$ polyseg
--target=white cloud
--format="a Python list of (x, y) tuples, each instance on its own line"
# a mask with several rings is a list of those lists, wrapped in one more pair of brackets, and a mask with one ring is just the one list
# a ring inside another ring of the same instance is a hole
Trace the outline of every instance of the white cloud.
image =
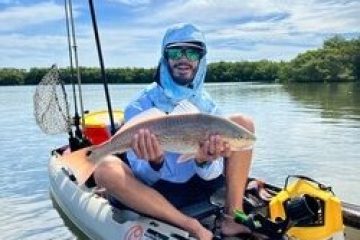
[[(226, 55), (229, 60), (250, 59), (254, 60), (266, 58), (271, 59), (282, 59), (287, 60), (310, 48), (320, 47), (324, 39), (329, 35), (336, 33), (360, 32), (360, 19), (358, 15), (360, 8), (360, 2), (353, 2), (315, 1), (264, 1), (258, 0), (245, 3), (238, 1), (227, 1), (226, 4), (213, 1), (189, 1), (173, 12), (170, 5), (165, 9), (161, 9), (153, 22), (176, 21), (176, 16), (183, 16), (191, 22), (198, 22), (200, 27), (205, 30), (209, 45), (215, 49), (213, 57), (209, 56), (210, 60), (215, 60), (219, 59), (226, 60), (222, 55)], [(159, 13), (168, 12), (164, 17)]]
[(44, 36), (46, 35), (38, 36), (29, 36), (18, 34), (11, 34), (7, 35), (0, 35), (0, 41), (1, 49), (0, 47), (1, 63), (1, 67), (22, 67), (26, 68), (35, 67), (47, 67), (56, 62), (63, 62), (68, 59), (66, 59), (66, 38), (61, 36)]
[[(324, 39), (334, 33), (355, 33), (360, 34), (359, 1), (340, 1), (312, 0), (307, 1), (293, 0), (264, 0), (242, 1), (230, 0), (226, 1), (204, 0), (177, 0), (160, 2), (148, 0), (133, 1), (123, 0), (107, 0), (131, 6), (124, 15), (128, 18), (111, 19), (107, 18), (105, 25), (99, 13), (98, 17), (100, 34), (106, 67), (130, 66), (147, 67), (156, 65), (159, 57), (161, 40), (167, 26), (179, 22), (192, 22), (205, 32), (209, 47), (209, 53), (208, 58), (210, 62), (222, 60), (226, 61), (270, 59), (275, 60), (288, 60), (309, 49), (320, 47)], [(1, 58), (0, 66), (48, 66), (56, 61), (60, 66), (68, 64), (67, 44), (65, 31), (53, 35), (41, 33), (30, 36), (22, 31), (42, 23), (44, 27), (53, 27), (55, 21), (64, 18), (63, 7), (50, 2), (24, 7), (13, 7), (3, 9), (0, 13), (0, 21), (8, 23), (0, 25), (0, 33), (4, 32), (0, 37), (0, 50)], [(77, 38), (80, 65), (98, 66), (92, 28), (90, 20), (82, 17), (88, 15), (88, 9), (86, 3), (75, 7)], [(57, 28), (64, 27), (61, 22), (56, 22)], [(123, 11), (121, 7), (115, 11)], [(115, 12), (121, 16), (122, 12)], [(109, 16), (114, 13), (109, 11)]]
[[(232, 29), (237, 26), (247, 25), (248, 29), (252, 25), (257, 29), (259, 24), (266, 28), (268, 23), (270, 32), (274, 27), (277, 31), (286, 32), (292, 31), (305, 32), (316, 32), (320, 31), (333, 32), (360, 31), (360, 19), (358, 15), (360, 9), (360, 2), (356, 1), (350, 2), (346, 4), (341, 2), (312, 0), (306, 1), (295, 0), (293, 1), (275, 0), (271, 1), (260, 0), (248, 1), (240, 1), (230, 0), (226, 1), (204, 0), (196, 0), (182, 1), (178, 0), (166, 4), (155, 12), (143, 17), (138, 20), (145, 23), (157, 23), (194, 22), (208, 29)], [(277, 15), (284, 15), (284, 19), (280, 21), (275, 21)]]
[[(357, 14), (360, 10), (360, 1), (331, 1), (311, 0), (306, 2), (298, 0), (289, 1), (279, 0), (267, 1), (263, 0), (241, 1), (230, 0), (226, 1), (204, 0), (192, 0), (186, 1), (178, 0), (169, 2), (158, 8), (155, 13), (143, 14), (137, 21), (145, 25), (149, 23), (153, 26), (164, 26), (179, 22), (191, 22), (197, 24), (205, 33), (210, 47), (216, 49), (209, 58), (213, 60), (219, 59), (226, 60), (222, 55), (226, 55), (229, 59), (250, 59), (254, 60), (263, 58), (288, 60), (294, 57), (300, 52), (312, 48), (320, 47), (324, 39), (332, 34), (339, 33), (360, 32), (360, 19)], [(270, 50), (276, 48), (277, 52)], [(278, 50), (282, 50), (280, 54)]]
[(151, 2), (151, 0), (109, 0), (107, 1), (115, 2), (126, 5), (132, 6), (136, 6), (149, 5)]
[(222, 24), (225, 22), (229, 22), (271, 13), (278, 11), (278, 7), (269, 1), (263, 0), (244, 1), (230, 0), (226, 1), (206, 0), (191, 0), (187, 1), (179, 0), (164, 3), (164, 5), (159, 7), (156, 11), (140, 19), (140, 21), (149, 23), (174, 22), (195, 22), (210, 26), (213, 24)]
[(59, 20), (64, 18), (64, 7), (57, 5), (52, 2), (45, 2), (29, 6), (20, 6), (10, 7), (6, 8), (0, 12), (0, 22), (5, 24), (0, 24), (0, 31), (12, 31), (34, 25), (51, 21)]
[[(67, 38), (65, 35), (36, 35), (32, 36), (20, 34), (8, 34), (4, 35), (0, 35), (0, 54), (2, 57), (0, 61), (0, 67), (16, 67), (20, 68), (43, 67), (49, 67), (55, 62), (61, 67), (69, 65)], [(152, 67), (156, 65), (159, 57), (160, 47), (160, 42), (162, 33), (157, 33), (156, 29), (139, 31), (135, 29), (131, 30), (127, 29), (101, 29), (101, 41), (104, 60), (106, 67), (117, 67), (122, 66), (135, 67)], [(99, 65), (95, 42), (92, 30), (90, 26), (79, 26), (76, 39), (79, 62), (80, 66), (93, 66), (98, 67)], [(154, 38), (154, 36), (159, 36), (155, 40), (148, 42), (143, 40)]]
[(312, 0), (307, 2), (295, 1), (290, 5), (285, 5), (284, 10), (290, 13), (290, 18), (285, 21), (285, 23), (290, 30), (292, 29), (296, 31), (303, 32), (333, 33), (344, 33), (352, 31), (355, 32), (360, 32), (360, 18), (358, 17), (360, 9), (360, 2), (357, 1), (345, 3), (341, 2)]
[(290, 59), (294, 57), (299, 53), (308, 50), (308, 48), (299, 46), (289, 46), (285, 47), (280, 45), (273, 45), (261, 43), (255, 46), (252, 50), (243, 49), (221, 48), (215, 46), (211, 46), (209, 52), (208, 57), (207, 55), (208, 62), (229, 61), (255, 61), (264, 59), (268, 59), (278, 61), (286, 59)]
[[(160, 44), (164, 29), (158, 28), (146, 29), (132, 26), (128, 28), (106, 28), (101, 30), (101, 43), (106, 66), (111, 67), (125, 66), (132, 67), (130, 66), (143, 67), (152, 67), (156, 65), (160, 54)], [(96, 54), (93, 58), (90, 58), (89, 54), (95, 53), (95, 49), (93, 33), (89, 31), (88, 34), (82, 36), (82, 37), (79, 41), (79, 54), (83, 59), (84, 61), (88, 61), (91, 59), (95, 60), (95, 65), (98, 66)]]

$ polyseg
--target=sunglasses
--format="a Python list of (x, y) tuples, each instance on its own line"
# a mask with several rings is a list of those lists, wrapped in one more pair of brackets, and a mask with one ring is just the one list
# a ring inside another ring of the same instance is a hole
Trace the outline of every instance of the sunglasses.
[(204, 51), (200, 49), (192, 48), (186, 47), (188, 48), (182, 47), (172, 47), (174, 48), (169, 48), (165, 50), (165, 52), (167, 59), (175, 60), (179, 60), (180, 59), (184, 56), (190, 61), (199, 61), (204, 55)]

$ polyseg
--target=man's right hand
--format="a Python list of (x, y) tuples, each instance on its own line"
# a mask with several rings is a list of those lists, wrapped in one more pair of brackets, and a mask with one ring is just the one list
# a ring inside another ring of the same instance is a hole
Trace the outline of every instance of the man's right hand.
[(231, 153), (230, 144), (226, 141), (220, 136), (221, 135), (216, 134), (214, 135), (210, 135), (208, 139), (203, 142), (202, 141), (199, 145), (199, 149), (195, 157), (195, 161), (200, 164), (206, 162), (213, 161), (221, 157), (229, 157)]
[(131, 145), (135, 153), (139, 159), (143, 159), (156, 164), (160, 164), (163, 162), (164, 158), (164, 152), (161, 147), (155, 135), (151, 133), (148, 129), (140, 129), (133, 137)]

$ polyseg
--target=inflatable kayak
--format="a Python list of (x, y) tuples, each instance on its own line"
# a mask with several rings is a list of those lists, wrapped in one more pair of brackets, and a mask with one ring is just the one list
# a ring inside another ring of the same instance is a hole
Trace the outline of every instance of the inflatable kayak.
[[(93, 239), (114, 239), (131, 240), (170, 239), (179, 240), (194, 239), (188, 233), (177, 227), (127, 209), (119, 209), (111, 205), (106, 198), (97, 194), (94, 186), (78, 185), (75, 178), (64, 166), (61, 161), (62, 151), (56, 150), (52, 154), (49, 164), (50, 192), (55, 205), (61, 214), (67, 218), (86, 238)], [(200, 202), (193, 205), (184, 207), (181, 211), (198, 219), (215, 232), (215, 220), (221, 213), (223, 207), (221, 197), (213, 196), (215, 198), (205, 202)], [(326, 239), (343, 239), (352, 240), (359, 239), (360, 233), (360, 210), (359, 206), (343, 203), (342, 212), (342, 216), (346, 225), (345, 230), (341, 226), (339, 230), (344, 230), (346, 234), (342, 231), (334, 233), (331, 238), (323, 238)], [(251, 189), (247, 191), (246, 200), (248, 212), (271, 212), (270, 206), (269, 202), (264, 201), (259, 194)], [(267, 191), (272, 196), (280, 196), (281, 188), (276, 187), (268, 184), (263, 184)], [(303, 226), (302, 231), (304, 233), (310, 229)], [(312, 231), (320, 231), (320, 229), (312, 228)], [(274, 222), (270, 218), (266, 221)]]

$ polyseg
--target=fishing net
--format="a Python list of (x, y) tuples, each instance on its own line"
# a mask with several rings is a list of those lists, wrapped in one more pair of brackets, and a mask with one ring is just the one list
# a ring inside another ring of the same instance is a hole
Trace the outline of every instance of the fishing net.
[(53, 65), (50, 70), (42, 79), (36, 88), (33, 98), (34, 108), (34, 114), (37, 124), (45, 134), (54, 134), (63, 133), (71, 131), (71, 126), (69, 114), (69, 106), (67, 101), (67, 97), (64, 84), (60, 77), (58, 69), (56, 65)]

